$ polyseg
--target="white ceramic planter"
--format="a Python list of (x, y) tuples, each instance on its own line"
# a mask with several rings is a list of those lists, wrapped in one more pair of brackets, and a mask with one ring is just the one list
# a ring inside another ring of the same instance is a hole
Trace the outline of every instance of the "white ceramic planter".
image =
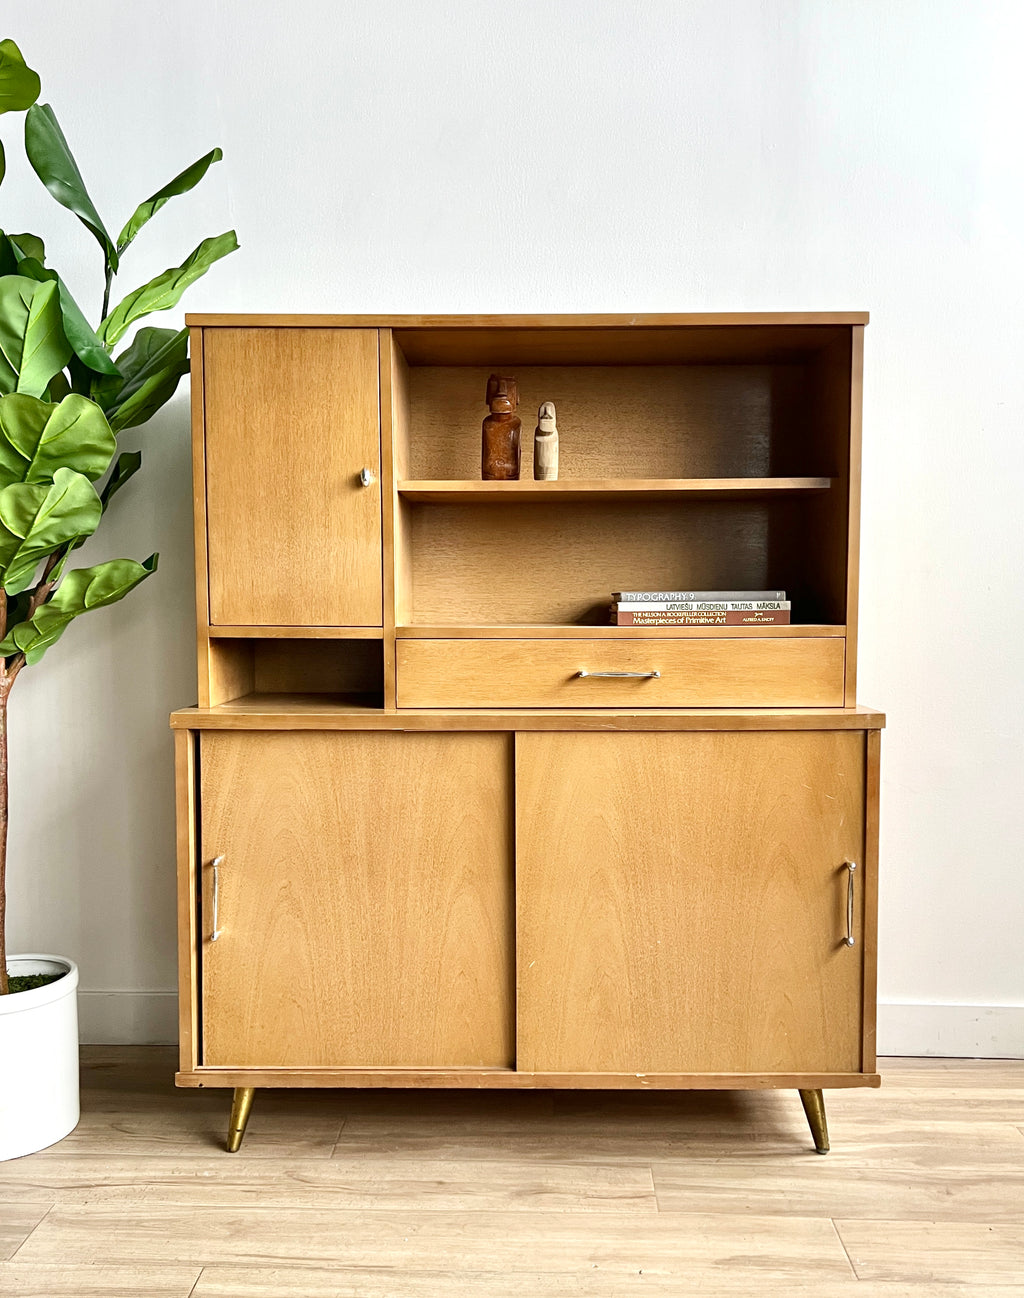
[(8, 957), (9, 974), (61, 973), (65, 976), (44, 987), (0, 997), (0, 1161), (23, 1156), (52, 1145), (71, 1132), (79, 1121), (79, 1072), (77, 1002), (78, 968), (71, 960), (49, 955), (32, 954)]

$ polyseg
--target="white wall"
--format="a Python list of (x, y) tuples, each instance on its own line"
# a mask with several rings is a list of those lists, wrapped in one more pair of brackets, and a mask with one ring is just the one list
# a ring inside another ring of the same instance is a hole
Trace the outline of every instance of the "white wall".
[[(116, 231), (135, 203), (214, 143), (227, 155), (201, 188), (160, 215), (126, 259), (125, 288), (173, 263), (204, 235), (236, 225), (243, 247), (189, 294), (191, 310), (382, 311), (871, 309), (866, 356), (861, 696), (889, 713), (884, 753), (880, 974), (884, 1050), (1024, 1053), (1024, 931), (1021, 511), (1024, 494), (1024, 204), (1019, 0), (370, 0), (35, 2), (5, 24), (41, 75), (101, 210)], [(194, 698), (186, 405), (184, 393), (139, 438), (147, 464), (89, 554), (162, 554), (160, 574), (122, 605), (81, 621), (13, 693), (12, 948), (65, 951), (81, 962), (87, 1036), (143, 1040), (173, 1031), (172, 786), (167, 711)], [(21, 160), (17, 119), (0, 119), (12, 171), (0, 194), (4, 226), (47, 233), (51, 254), (90, 307), (99, 297), (98, 256), (86, 234), (44, 194)]]

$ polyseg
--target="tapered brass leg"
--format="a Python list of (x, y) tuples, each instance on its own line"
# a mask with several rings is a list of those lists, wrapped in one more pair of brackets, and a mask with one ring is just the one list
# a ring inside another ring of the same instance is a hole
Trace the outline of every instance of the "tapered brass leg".
[(805, 1090), (801, 1089), (799, 1093), (814, 1142), (816, 1153), (825, 1154), (829, 1152), (829, 1140), (823, 1094), (820, 1089), (813, 1089)]
[(241, 1145), (249, 1118), (256, 1088), (246, 1087), (234, 1089), (226, 1146), (227, 1152), (237, 1152)]

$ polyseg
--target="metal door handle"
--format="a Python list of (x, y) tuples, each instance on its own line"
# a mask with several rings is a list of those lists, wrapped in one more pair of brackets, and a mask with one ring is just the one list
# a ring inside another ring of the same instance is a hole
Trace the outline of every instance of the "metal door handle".
[(855, 946), (854, 927), (855, 874), (857, 867), (856, 862), (848, 861), (844, 863), (848, 871), (847, 908), (847, 933), (845, 944), (849, 947)]
[(654, 670), (643, 672), (619, 671), (591, 671), (581, 668), (578, 672), (578, 678), (598, 677), (605, 678), (660, 679), (661, 675), (660, 670)]
[(210, 942), (218, 940), (221, 935), (218, 912), (219, 906), (219, 866), (224, 862), (224, 855), (219, 855), (212, 860), (213, 882), (212, 913), (212, 931), (210, 937)]
[(360, 470), (359, 477), (360, 482), (363, 487), (368, 487), (375, 481), (375, 476), (369, 467), (364, 467)]

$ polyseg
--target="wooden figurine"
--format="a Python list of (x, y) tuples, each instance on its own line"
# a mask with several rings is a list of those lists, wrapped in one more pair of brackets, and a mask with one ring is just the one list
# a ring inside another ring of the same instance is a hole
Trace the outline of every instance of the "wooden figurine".
[(491, 412), (482, 422), (482, 479), (489, 481), (511, 481), (520, 479), (521, 453), (521, 419), (514, 413), (518, 405), (518, 386), (515, 377), (493, 374), (488, 379), (486, 398)]
[(555, 404), (549, 401), (541, 404), (538, 413), (538, 424), (535, 432), (534, 449), (534, 479), (541, 481), (557, 481), (559, 456)]

